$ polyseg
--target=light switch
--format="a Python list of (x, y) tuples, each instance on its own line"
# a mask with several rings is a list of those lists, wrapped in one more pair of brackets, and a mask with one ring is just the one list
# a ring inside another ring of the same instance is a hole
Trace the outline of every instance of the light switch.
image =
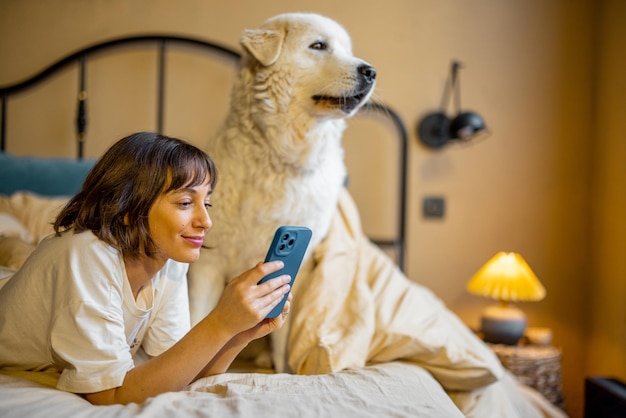
[(443, 218), (445, 214), (445, 199), (442, 197), (425, 197), (423, 200), (423, 218)]

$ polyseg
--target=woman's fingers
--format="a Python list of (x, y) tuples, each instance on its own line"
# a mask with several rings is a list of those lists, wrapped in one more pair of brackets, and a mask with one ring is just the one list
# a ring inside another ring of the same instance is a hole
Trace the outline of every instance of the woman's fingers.
[(281, 269), (285, 266), (282, 261), (273, 261), (265, 263), (259, 262), (253, 269), (249, 270), (231, 282), (236, 286), (240, 286), (240, 290), (244, 292), (248, 291), (252, 299), (257, 299), (263, 305), (272, 305), (272, 309), (290, 289), (291, 277), (287, 275), (280, 275), (260, 283), (261, 280), (268, 275)]
[(264, 317), (281, 302), (285, 294), (287, 294), (290, 290), (290, 284), (291, 278), (287, 275), (283, 275), (257, 286), (261, 295), (258, 300), (258, 301), (263, 317)]
[(288, 275), (281, 275), (259, 284), (262, 278), (283, 268), (282, 260), (265, 263), (262, 262), (229, 282), (216, 307), (213, 312), (221, 317), (225, 324), (238, 332), (252, 327), (263, 321), (269, 312), (277, 306), (285, 295), (289, 292), (291, 279)]
[[(280, 260), (276, 260), (269, 262), (259, 262), (255, 267), (243, 274), (250, 273), (251, 279), (256, 278), (257, 282), (261, 280), (262, 278), (283, 268), (285, 264)], [(261, 277), (257, 277), (258, 274)]]
[[(290, 293), (285, 304), (281, 315), (274, 318), (265, 318), (267, 313), (263, 314), (262, 319), (254, 325), (240, 333), (238, 336), (244, 340), (249, 341), (263, 337), (276, 330), (282, 327), (287, 319), (287, 316), (290, 310), (293, 297), (291, 293)], [(273, 305), (267, 312), (271, 311), (275, 305)], [(279, 301), (282, 299), (282, 295), (277, 300)]]

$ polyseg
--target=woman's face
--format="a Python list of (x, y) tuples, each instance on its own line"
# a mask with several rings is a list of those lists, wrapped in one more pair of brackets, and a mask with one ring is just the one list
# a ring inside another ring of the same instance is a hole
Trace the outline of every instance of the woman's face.
[(203, 184), (195, 187), (186, 187), (171, 191), (158, 197), (148, 213), (148, 221), (151, 237), (164, 258), (180, 262), (189, 263), (196, 261), (199, 257), (205, 233), (212, 225), (208, 211), (211, 189), (208, 177)]

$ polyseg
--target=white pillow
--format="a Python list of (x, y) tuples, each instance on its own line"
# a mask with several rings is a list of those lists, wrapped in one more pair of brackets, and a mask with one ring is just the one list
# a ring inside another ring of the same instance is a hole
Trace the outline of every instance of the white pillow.
[(0, 266), (0, 290), (8, 281), (11, 277), (12, 277), (16, 270), (4, 266)]
[(11, 269), (18, 270), (23, 264), (28, 256), (35, 250), (35, 245), (20, 238), (15, 236), (0, 236), (0, 266), (5, 266)]
[(27, 242), (33, 242), (33, 237), (22, 223), (16, 218), (12, 215), (8, 213), (0, 212), (0, 237), (15, 237)]
[(0, 212), (8, 213), (18, 220), (28, 231), (31, 235), (34, 243), (38, 243), (42, 238), (54, 232), (52, 225), (58, 214), (67, 202), (69, 198), (63, 197), (44, 197), (34, 194), (26, 192), (19, 192), (9, 196), (0, 196)]

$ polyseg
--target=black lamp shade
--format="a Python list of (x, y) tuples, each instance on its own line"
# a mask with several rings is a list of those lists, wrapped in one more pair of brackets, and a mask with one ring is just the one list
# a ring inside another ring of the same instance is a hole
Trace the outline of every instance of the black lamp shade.
[(450, 120), (445, 113), (441, 112), (432, 113), (423, 118), (418, 125), (418, 136), (426, 146), (433, 148), (439, 148), (446, 144), (450, 137), (449, 132)]
[(485, 129), (485, 123), (481, 116), (474, 112), (467, 111), (458, 114), (450, 123), (450, 138), (466, 140), (471, 138), (477, 133)]
[[(486, 126), (484, 121), (481, 116), (474, 112), (470, 111), (461, 111), (460, 98), (460, 90), (457, 77), (458, 70), (461, 66), (461, 62), (453, 61), (452, 63), (449, 84), (444, 92), (444, 98), (441, 111), (428, 114), (423, 117), (419, 122), (417, 128), (418, 137), (423, 144), (431, 148), (440, 148), (446, 145), (451, 140), (467, 141), (471, 140), (481, 132), (486, 130)], [(453, 118), (448, 117), (446, 110), (447, 102), (452, 94), (455, 98), (456, 114)]]

